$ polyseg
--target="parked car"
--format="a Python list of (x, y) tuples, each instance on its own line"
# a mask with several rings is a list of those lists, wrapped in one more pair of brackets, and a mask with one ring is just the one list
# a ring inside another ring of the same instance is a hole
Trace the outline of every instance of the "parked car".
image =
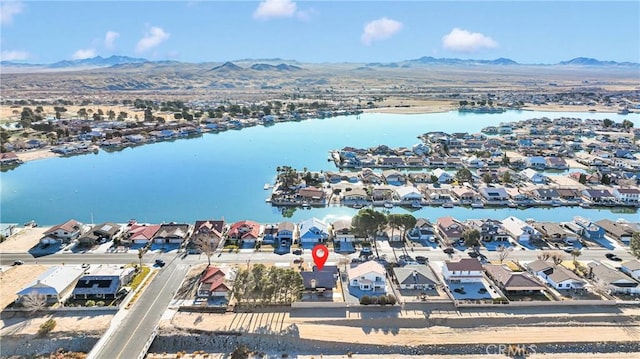
[(401, 255), (397, 258), (399, 258), (399, 260), (406, 262), (414, 262), (414, 260), (411, 256), (407, 255)]
[(156, 258), (155, 263), (157, 266), (162, 267), (166, 264), (164, 260), (160, 259), (157, 259)]
[(422, 256), (416, 256), (415, 259), (417, 263), (422, 264), (427, 264), (425, 263), (429, 260), (426, 257)]
[(621, 261), (623, 260), (616, 255), (612, 253), (606, 253), (605, 256), (608, 259), (614, 261)]
[(450, 247), (448, 247), (443, 249), (444, 253), (449, 254), (453, 254), (454, 252), (454, 248)]
[(563, 247), (562, 250), (567, 253), (571, 253), (574, 249), (574, 247), (572, 246), (565, 246), (567, 247)]
[(22, 260), (15, 260), (13, 264), (14, 266), (19, 265), (20, 265), (24, 264), (24, 261)]
[(296, 249), (291, 252), (295, 255), (302, 255), (303, 252), (302, 249)]
[(480, 253), (473, 251), (469, 251), (468, 253), (469, 257), (474, 258), (478, 258), (476, 257), (480, 256)]

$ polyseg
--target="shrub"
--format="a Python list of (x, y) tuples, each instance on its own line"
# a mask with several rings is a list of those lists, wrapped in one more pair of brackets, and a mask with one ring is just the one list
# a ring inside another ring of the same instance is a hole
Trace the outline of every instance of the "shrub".
[(378, 304), (378, 297), (374, 296), (371, 296), (370, 299), (370, 303), (373, 304)]
[(105, 302), (103, 301), (98, 301), (97, 303), (96, 301), (96, 306), (101, 307), (105, 306)]
[(371, 304), (371, 298), (367, 295), (363, 295), (360, 299), (360, 304), (363, 305), (367, 305)]
[(392, 294), (387, 294), (387, 303), (390, 305), (394, 305), (398, 302), (397, 301), (396, 297)]
[(89, 300), (86, 302), (86, 306), (88, 307), (92, 307), (96, 305), (96, 302), (93, 300)]
[(383, 306), (387, 304), (387, 299), (386, 295), (381, 295), (378, 299), (378, 304), (382, 306)]
[(250, 351), (247, 346), (243, 345), (239, 345), (241, 346), (236, 347), (232, 353), (231, 354), (231, 359), (245, 359), (249, 358)]
[(57, 324), (55, 320), (51, 319), (49, 319), (43, 323), (39, 328), (38, 333), (38, 335), (43, 336), (47, 334), (53, 330)]

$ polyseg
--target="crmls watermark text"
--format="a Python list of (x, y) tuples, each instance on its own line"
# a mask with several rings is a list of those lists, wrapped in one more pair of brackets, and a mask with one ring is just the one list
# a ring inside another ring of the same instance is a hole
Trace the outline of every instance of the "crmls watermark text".
[(537, 353), (537, 348), (535, 344), (489, 344), (485, 349), (485, 353), (488, 355), (495, 355), (493, 354), (504, 355), (510, 357), (525, 357), (529, 355)]

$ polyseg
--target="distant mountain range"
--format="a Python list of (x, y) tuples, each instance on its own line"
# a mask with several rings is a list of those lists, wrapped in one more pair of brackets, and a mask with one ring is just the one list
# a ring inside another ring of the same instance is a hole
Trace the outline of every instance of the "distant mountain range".
[[(49, 64), (33, 64), (10, 61), (0, 61), (0, 66), (7, 68), (16, 68), (50, 70), (104, 68), (111, 67), (118, 68), (127, 67), (132, 64), (154, 64), (161, 65), (180, 64), (185, 62), (163, 60), (159, 61), (151, 61), (146, 59), (114, 55), (106, 58), (99, 56), (78, 60), (65, 60)], [(416, 66), (431, 65), (476, 66), (486, 65), (505, 66), (526, 65), (507, 58), (499, 58), (492, 60), (484, 60), (449, 58), (437, 58), (425, 56), (420, 58), (396, 62), (378, 63), (367, 63), (357, 69), (376, 68), (410, 68)], [(254, 64), (248, 65), (248, 69), (259, 71), (298, 71), (303, 69), (302, 67), (284, 63), (287, 62), (300, 63), (294, 60), (285, 60), (278, 58), (271, 59), (241, 59), (234, 62), (249, 63), (254, 62)], [(548, 65), (573, 66), (640, 66), (640, 63), (607, 61), (602, 61), (592, 58), (578, 57), (570, 60)], [(246, 69), (232, 62), (225, 62), (224, 64), (213, 67), (209, 71), (220, 72), (240, 71)]]

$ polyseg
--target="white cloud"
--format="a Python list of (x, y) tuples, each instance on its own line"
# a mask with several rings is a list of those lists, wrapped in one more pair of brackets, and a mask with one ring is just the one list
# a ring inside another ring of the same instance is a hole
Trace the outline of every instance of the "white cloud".
[(401, 22), (384, 17), (379, 19), (371, 21), (365, 25), (363, 33), (361, 37), (361, 41), (366, 45), (371, 45), (375, 41), (383, 40), (390, 37), (402, 29), (403, 25)]
[(136, 46), (136, 53), (143, 53), (165, 41), (170, 37), (170, 34), (164, 31), (162, 28), (153, 26), (149, 29), (142, 39), (140, 39)]
[(80, 49), (75, 52), (72, 56), (73, 61), (74, 60), (79, 60), (88, 58), (95, 57), (97, 54), (95, 49), (90, 48), (88, 49)]
[(258, 8), (254, 11), (253, 16), (256, 19), (267, 20), (273, 18), (284, 18), (291, 17), (296, 15), (296, 3), (290, 0), (264, 0), (259, 4)]
[(490, 37), (480, 33), (473, 33), (463, 29), (455, 28), (448, 34), (443, 36), (442, 40), (444, 48), (452, 51), (459, 52), (471, 53), (484, 48), (493, 48), (498, 47), (498, 43)]
[(16, 50), (13, 50), (9, 51), (2, 51), (0, 54), (0, 60), (3, 61), (8, 61), (25, 60), (29, 58), (30, 57), (29, 53), (25, 51)]
[(121, 35), (117, 32), (113, 31), (107, 31), (105, 35), (104, 42), (104, 46), (108, 49), (113, 49), (115, 45), (115, 40)]
[(4, 25), (11, 24), (13, 20), (14, 15), (21, 13), (24, 8), (22, 3), (19, 1), (3, 1), (0, 5), (0, 25)]

